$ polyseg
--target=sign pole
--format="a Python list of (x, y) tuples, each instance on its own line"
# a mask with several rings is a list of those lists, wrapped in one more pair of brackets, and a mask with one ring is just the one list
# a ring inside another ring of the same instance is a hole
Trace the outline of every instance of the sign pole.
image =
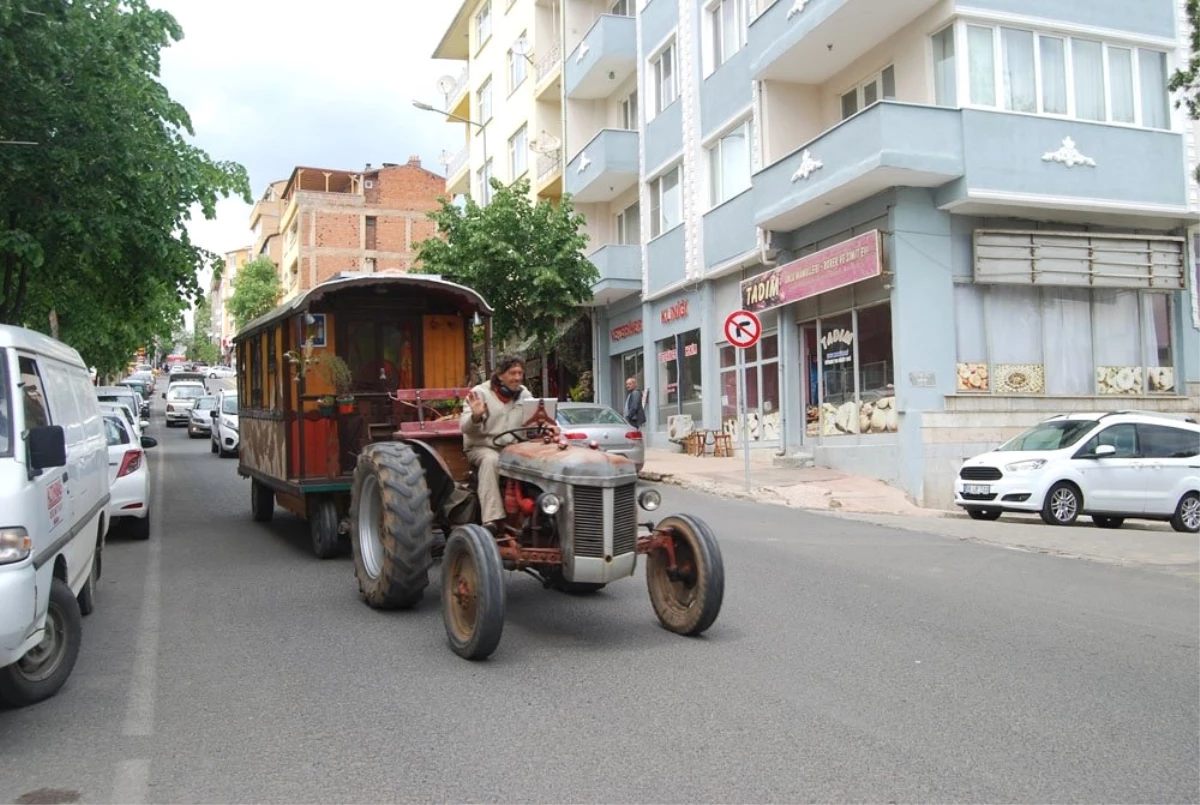
[(736, 349), (738, 354), (736, 363), (738, 404), (737, 409), (742, 431), (742, 448), (744, 459), (745, 488), (747, 493), (751, 491), (747, 394), (745, 350), (757, 344), (761, 336), (762, 330), (762, 323), (752, 311), (739, 310), (727, 315), (723, 329), (726, 339)]
[(738, 349), (738, 378), (739, 416), (741, 424), (742, 438), (742, 449), (744, 460), (744, 468), (745, 490), (748, 495), (751, 490), (751, 469), (749, 449), (749, 433), (746, 394), (747, 386), (745, 375), (745, 349)]

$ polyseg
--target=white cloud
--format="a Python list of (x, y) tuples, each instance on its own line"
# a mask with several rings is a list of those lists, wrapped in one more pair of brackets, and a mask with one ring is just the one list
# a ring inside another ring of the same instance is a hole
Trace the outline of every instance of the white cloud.
[[(437, 157), (462, 137), (439, 116), (411, 107), (414, 97), (437, 105), (436, 78), (461, 71), (461, 64), (432, 61), (431, 55), (458, 8), (457, 0), (239, 0), (154, 0), (154, 5), (170, 12), (184, 29), (184, 39), (162, 53), (162, 82), (191, 115), (196, 143), (214, 159), (240, 162), (249, 173), (253, 197), (259, 196), (270, 181), (287, 178), (296, 164), (357, 170), (366, 163), (401, 162), (419, 155), (427, 168), (441, 173)], [(206, 221), (196, 212), (187, 230), (194, 243), (219, 253), (250, 244), (249, 206), (235, 198), (219, 203), (215, 221)]]

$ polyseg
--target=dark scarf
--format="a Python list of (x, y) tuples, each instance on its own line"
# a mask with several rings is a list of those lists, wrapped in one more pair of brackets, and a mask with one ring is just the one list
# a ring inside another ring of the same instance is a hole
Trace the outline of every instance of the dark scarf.
[(495, 394), (502, 400), (506, 402), (512, 402), (520, 393), (520, 389), (513, 391), (509, 389), (497, 380), (493, 379), (492, 384), (492, 388)]

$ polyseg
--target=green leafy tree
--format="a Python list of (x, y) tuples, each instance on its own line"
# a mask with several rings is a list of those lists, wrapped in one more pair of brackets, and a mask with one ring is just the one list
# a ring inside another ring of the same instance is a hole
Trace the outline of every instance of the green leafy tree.
[(235, 194), (250, 202), (246, 171), (235, 163), (215, 161), (186, 139), (193, 133), (188, 113), (159, 82), (160, 51), (183, 36), (174, 18), (143, 0), (0, 0), (0, 241), (0, 321), (55, 333), (103, 372), (120, 371), (138, 346), (168, 337), (179, 316), (201, 292), (196, 273), (217, 258), (189, 241), (186, 226), (195, 208), (211, 220), (219, 198)]
[(547, 355), (558, 343), (561, 323), (580, 314), (578, 309), (592, 298), (591, 288), (599, 276), (595, 266), (582, 254), (588, 239), (582, 228), (585, 220), (574, 209), (569, 197), (564, 197), (558, 207), (545, 200), (531, 203), (529, 180), (519, 180), (509, 187), (492, 179), (493, 199), (482, 207), (469, 198), (461, 209), (446, 198), (430, 216), (437, 224), (438, 236), (422, 242), (419, 247), (420, 271), (438, 274), (478, 291), (494, 309), (493, 334), (500, 341), (518, 337), (531, 338), (542, 359), (543, 389), (547, 388)]
[(211, 334), (213, 327), (211, 303), (209, 297), (202, 297), (196, 306), (193, 318), (193, 327), (188, 342), (187, 353), (190, 360), (194, 362), (203, 362), (211, 365), (217, 363), (220, 355), (217, 345), (213, 342)]
[(247, 263), (240, 268), (233, 281), (234, 292), (228, 303), (230, 314), (238, 328), (271, 310), (277, 305), (281, 292), (281, 286), (276, 265), (265, 255)]
[[(1169, 80), (1168, 87), (1171, 92), (1181, 92), (1182, 96), (1176, 101), (1176, 105), (1185, 107), (1192, 120), (1200, 119), (1200, 0), (1186, 0), (1186, 14), (1191, 28), (1190, 37), (1191, 56), (1186, 65), (1177, 70)], [(1200, 166), (1196, 170), (1196, 178), (1200, 182)]]

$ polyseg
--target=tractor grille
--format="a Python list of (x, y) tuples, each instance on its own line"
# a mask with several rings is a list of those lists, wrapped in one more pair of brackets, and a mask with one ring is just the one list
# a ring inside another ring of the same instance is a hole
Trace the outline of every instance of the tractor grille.
[(603, 489), (590, 487), (575, 487), (573, 491), (574, 523), (574, 554), (579, 557), (604, 558), (604, 522)]
[(632, 552), (636, 549), (637, 534), (637, 505), (635, 499), (635, 485), (631, 484), (614, 490), (614, 506), (613, 555), (618, 556)]
[(998, 468), (990, 467), (976, 467), (963, 467), (960, 471), (959, 477), (964, 480), (998, 480), (1002, 478), (1002, 473)]

